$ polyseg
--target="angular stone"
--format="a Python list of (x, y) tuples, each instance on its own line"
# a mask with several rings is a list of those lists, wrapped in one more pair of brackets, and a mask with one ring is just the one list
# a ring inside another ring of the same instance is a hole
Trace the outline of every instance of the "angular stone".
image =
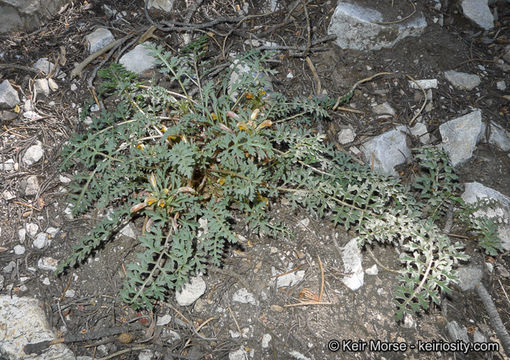
[(49, 62), (47, 58), (39, 58), (36, 63), (33, 64), (33, 67), (41, 71), (44, 75), (48, 75), (54, 67), (55, 66), (53, 63)]
[(410, 130), (412, 135), (413, 135), (419, 138), (419, 139), (422, 144), (428, 144), (430, 141), (430, 136), (427, 129), (426, 125), (422, 123), (416, 123)]
[(183, 286), (183, 288), (179, 291), (177, 291), (175, 295), (177, 303), (181, 306), (188, 306), (192, 304), (205, 293), (206, 288), (206, 284), (202, 277), (203, 276), (197, 276), (190, 279), (190, 282)]
[(488, 0), (462, 0), (461, 4), (462, 10), (465, 16), (472, 21), (482, 28), (486, 30), (492, 29), (494, 26), (494, 18), (492, 14), (488, 5)]
[(406, 143), (406, 128), (403, 126), (399, 126), (392, 130), (391, 130), (371, 139), (362, 145), (361, 148), (365, 158), (373, 166), (375, 170), (381, 173), (391, 175), (397, 175), (394, 167), (407, 161), (411, 156), (411, 152)]
[(44, 233), (39, 233), (36, 237), (36, 238), (33, 242), (33, 246), (38, 249), (42, 249), (50, 244), (50, 240), (49, 239), (48, 234)]
[(0, 343), (0, 353), (10, 359), (35, 359), (44, 360), (53, 359), (68, 360), (75, 359), (74, 355), (64, 344), (56, 344), (45, 348), (41, 355), (35, 357), (34, 355), (28, 356), (23, 351), (24, 346), (30, 343), (36, 343), (55, 339), (56, 335), (52, 332), (48, 323), (44, 312), (37, 299), (25, 297), (20, 297), (8, 294), (0, 296), (0, 329), (7, 329), (3, 333)]
[(36, 235), (39, 228), (39, 227), (37, 224), (33, 223), (29, 223), (25, 225), (26, 230), (29, 235), (30, 236), (34, 236)]
[(395, 110), (386, 102), (384, 102), (384, 103), (373, 106), (373, 110), (375, 114), (380, 115), (379, 117), (391, 117), (395, 115)]
[(31, 31), (39, 27), (56, 14), (64, 3), (69, 1), (67, 0), (4, 0), (0, 2), (0, 33), (16, 30)]
[(14, 170), (15, 167), (15, 163), (13, 159), (10, 159), (8, 160), (2, 164), (0, 164), (0, 170), (6, 171), (10, 171)]
[(32, 175), (22, 182), (23, 190), (24, 194), (27, 196), (32, 196), (37, 195), (38, 191), (39, 192), (40, 188), (37, 177), (38, 176)]
[(398, 42), (404, 38), (410, 36), (417, 36), (423, 32), (427, 25), (426, 21), (422, 13), (418, 13), (410, 19), (401, 23), (391, 24), (379, 24), (386, 20), (380, 12), (376, 10), (345, 2), (339, 2), (332, 17), (328, 30), (328, 34), (337, 36), (335, 43), (340, 47), (344, 49), (367, 50), (378, 50), (382, 48), (391, 48)]
[(136, 46), (135, 48), (124, 55), (120, 58), (119, 63), (123, 65), (126, 69), (135, 73), (140, 74), (155, 67), (156, 65), (154, 57), (150, 55), (151, 50), (148, 49), (144, 46), (149, 43), (145, 43)]
[(488, 141), (486, 137), (486, 124), (482, 122), (482, 127), (477, 141), (487, 142), (497, 147), (503, 151), (510, 151), (510, 132), (505, 129), (495, 122), (491, 121), (490, 124), (490, 135)]
[(28, 148), (23, 157), (22, 160), (25, 165), (29, 166), (37, 162), (41, 159), (44, 154), (44, 151), (41, 145), (37, 144), (38, 145), (33, 145)]
[(424, 90), (433, 89), (437, 89), (438, 84), (438, 80), (436, 79), (425, 79), (421, 80), (409, 81), (409, 86), (414, 89), (420, 89), (420, 85)]
[(448, 154), (451, 164), (455, 166), (471, 158), (473, 152), (482, 126), (482, 121), (481, 111), (478, 109), (468, 114), (442, 124), (439, 128), (442, 139), (442, 147)]
[(341, 145), (346, 144), (351, 142), (354, 141), (356, 135), (353, 129), (348, 127), (340, 130), (337, 135), (337, 140)]
[(479, 76), (474, 74), (469, 74), (455, 71), (451, 70), (444, 73), (445, 77), (456, 89), (461, 90), (471, 90), (480, 84), (481, 81)]
[(344, 266), (344, 271), (350, 275), (344, 277), (342, 280), (343, 283), (352, 290), (356, 290), (363, 286), (364, 282), (364, 272), (362, 266), (362, 255), (358, 245), (358, 239), (353, 237), (345, 246), (342, 255), (342, 259)]
[(50, 92), (49, 83), (48, 84), (48, 79), (44, 78), (40, 79), (36, 79), (34, 85), (37, 92), (37, 93), (41, 93), (46, 96), (48, 96)]
[(12, 86), (8, 80), (4, 80), (0, 85), (0, 109), (2, 108), (6, 109), (7, 108), (12, 108), (17, 104), (20, 102), (19, 97), (17, 92)]
[(233, 294), (232, 301), (237, 302), (244, 304), (247, 304), (258, 305), (258, 301), (255, 298), (253, 294), (249, 292), (246, 288), (242, 288), (238, 290)]
[(285, 274), (281, 276), (278, 276), (276, 280), (276, 286), (277, 288), (294, 286), (298, 284), (303, 280), (305, 275), (305, 271), (301, 270), (299, 271), (293, 272)]
[(171, 12), (173, 8), (175, 0), (149, 0), (148, 3), (148, 9), (154, 8), (157, 9), (162, 10), (166, 12)]
[(86, 46), (90, 54), (94, 53), (99, 50), (103, 48), (114, 41), (116, 41), (112, 33), (108, 29), (104, 28), (98, 28), (93, 32), (86, 36), (85, 39)]
[(16, 255), (20, 255), (24, 254), (26, 250), (24, 246), (18, 245), (17, 244), (14, 248), (14, 252)]

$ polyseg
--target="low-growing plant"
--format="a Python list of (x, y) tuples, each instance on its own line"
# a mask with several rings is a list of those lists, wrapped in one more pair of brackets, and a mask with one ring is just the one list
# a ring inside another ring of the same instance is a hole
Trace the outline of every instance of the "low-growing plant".
[[(397, 178), (377, 174), (325, 142), (324, 137), (310, 130), (311, 120), (326, 119), (333, 102), (327, 100), (289, 99), (278, 93), (269, 91), (262, 55), (251, 52), (237, 59), (234, 65), (219, 72), (204, 57), (205, 42), (201, 41), (188, 48), (184, 54), (172, 56), (160, 47), (152, 47), (153, 54), (173, 87), (169, 89), (137, 82), (134, 76), (118, 65), (113, 65), (99, 73), (104, 81), (98, 96), (116, 98), (116, 109), (102, 112), (94, 120), (87, 133), (74, 136), (63, 150), (63, 170), (72, 167), (79, 170), (71, 189), (75, 215), (95, 209), (113, 208), (112, 212), (84, 237), (68, 259), (60, 263), (58, 273), (81, 262), (125, 224), (137, 218), (144, 219), (139, 240), (141, 248), (136, 261), (129, 265), (121, 296), (125, 302), (136, 307), (150, 307), (158, 300), (163, 300), (169, 291), (181, 288), (194, 274), (204, 272), (209, 264), (220, 265), (227, 245), (238, 241), (233, 229), (235, 218), (240, 218), (252, 233), (273, 236), (284, 228), (270, 218), (269, 208), (276, 199), (286, 197), (291, 206), (299, 206), (337, 224), (358, 231), (361, 245), (374, 241), (391, 243), (401, 249), (402, 270), (396, 296), (396, 319), (401, 320), (406, 313), (414, 313), (440, 301), (440, 292), (448, 292), (452, 282), (456, 281), (456, 264), (466, 258), (460, 243), (451, 243), (434, 222), (453, 200), (457, 189), (453, 172), (441, 150), (421, 150), (419, 157), (424, 170), (413, 188), (403, 186)], [(240, 80), (228, 83), (234, 72)], [(240, 71), (240, 64), (250, 71)]]

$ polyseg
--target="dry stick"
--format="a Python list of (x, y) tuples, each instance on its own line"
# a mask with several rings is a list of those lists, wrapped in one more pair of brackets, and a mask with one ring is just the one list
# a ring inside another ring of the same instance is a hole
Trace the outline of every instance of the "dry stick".
[(510, 337), (504, 325), (494, 304), (490, 295), (483, 284), (479, 282), (475, 287), (477, 293), (485, 307), (489, 316), (490, 321), (493, 328), (502, 344), (504, 350), (507, 356), (510, 356)]
[(122, 327), (106, 329), (88, 333), (84, 334), (69, 334), (64, 337), (55, 339), (50, 341), (44, 341), (36, 343), (31, 343), (24, 346), (23, 350), (25, 354), (29, 354), (34, 353), (38, 355), (49, 346), (61, 343), (67, 343), (80, 342), (99, 339), (106, 337), (120, 334), (126, 332), (132, 331), (137, 329), (132, 326), (122, 326)]
[(129, 37), (132, 35), (129, 35), (122, 38), (111, 43), (103, 48), (88, 56), (87, 58), (77, 65), (75, 67), (72, 71), (70, 75), (71, 80), (72, 79), (77, 76), (81, 78), (82, 73), (83, 69), (95, 59), (103, 54), (109, 50), (115, 47), (123, 42)]
[[(309, 67), (312, 72), (315, 82), (316, 82), (317, 90), (316, 92), (317, 96), (320, 95), (321, 91), (321, 82), (319, 77), (317, 73), (314, 65), (311, 60), (307, 55), (306, 57), (306, 61)], [(305, 51), (307, 52), (310, 50), (308, 49)]]
[(338, 97), (337, 101), (331, 110), (335, 111), (342, 101), (342, 99), (346, 97), (348, 95), (353, 94), (355, 89), (360, 85), (366, 82), (372, 81), (374, 79), (380, 76), (387, 75), (393, 75), (393, 73), (391, 72), (382, 72), (374, 75), (370, 77), (360, 80), (354, 84), (346, 95), (340, 96)]
[[(311, 31), (310, 20), (307, 7), (307, 3), (303, 0), (303, 7), (305, 15), (307, 26), (307, 43), (304, 53), (303, 51), (303, 56), (308, 56), (309, 50), (310, 52), (311, 42)], [(318, 93), (320, 93), (319, 90)], [(308, 57), (307, 60), (308, 62)]]
[(398, 273), (400, 273), (400, 271), (389, 268), (385, 266), (376, 258), (372, 252), (369, 247), (366, 247), (367, 250), (369, 254), (377, 265), (378, 265), (385, 270), (389, 272)]
[(34, 73), (38, 75), (43, 73), (42, 72), (42, 71), (38, 69), (32, 67), (15, 64), (0, 64), (0, 69), (11, 69), (9, 68), (21, 70)]
[(420, 109), (419, 110), (413, 117), (410, 121), (408, 126), (412, 126), (414, 122), (418, 117), (421, 113), (425, 107), (427, 102), (427, 97), (426, 93), (424, 89), (414, 78), (409, 75), (406, 74), (406, 77), (415, 83), (421, 90), (424, 96), (424, 101)]

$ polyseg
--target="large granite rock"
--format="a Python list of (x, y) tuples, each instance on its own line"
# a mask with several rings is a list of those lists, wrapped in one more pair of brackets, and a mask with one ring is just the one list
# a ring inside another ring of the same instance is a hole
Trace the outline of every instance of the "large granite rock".
[(45, 23), (49, 19), (58, 12), (61, 7), (70, 0), (0, 0), (0, 33), (12, 31), (32, 31)]

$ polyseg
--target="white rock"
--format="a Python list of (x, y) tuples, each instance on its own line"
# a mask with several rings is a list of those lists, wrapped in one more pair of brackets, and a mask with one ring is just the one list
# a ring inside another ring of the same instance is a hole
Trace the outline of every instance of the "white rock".
[[(33, 64), (33, 67), (41, 71), (44, 75), (48, 75), (53, 68), (54, 68), (54, 64), (50, 62), (49, 62), (47, 58), (40, 58), (37, 62)], [(53, 74), (56, 75), (58, 74)]]
[(491, 120), (490, 125), (490, 136), (488, 142), (486, 136), (486, 123), (482, 121), (482, 125), (480, 133), (478, 137), (478, 141), (487, 142), (497, 147), (503, 151), (510, 151), (510, 132), (505, 129)]
[(3, 332), (0, 344), (0, 353), (8, 359), (30, 359), (47, 360), (51, 359), (68, 360), (75, 359), (74, 355), (64, 344), (57, 344), (47, 347), (40, 356), (28, 356), (24, 353), (23, 348), (27, 343), (35, 343), (55, 339), (56, 335), (51, 331), (44, 312), (37, 299), (25, 297), (20, 297), (8, 294), (0, 297), (0, 329), (9, 329)]
[(52, 227), (48, 227), (45, 232), (52, 238), (58, 233), (60, 229)]
[(32, 111), (28, 111), (23, 113), (23, 117), (31, 121), (34, 121), (42, 119), (42, 116), (37, 113), (38, 112)]
[(0, 109), (5, 108), (12, 108), (17, 104), (20, 102), (19, 97), (17, 92), (12, 86), (8, 80), (4, 80), (0, 85)]
[(416, 80), (416, 84), (414, 81), (409, 81), (409, 86), (414, 89), (420, 89), (420, 85), (424, 90), (433, 89), (437, 89), (438, 85), (438, 80), (436, 79), (423, 79), (421, 80)]
[(417, 326), (415, 319), (409, 314), (405, 314), (404, 319), (404, 323), (403, 321), (402, 327), (410, 329), (415, 328), (416, 328), (416, 324)]
[(73, 215), (73, 211), (74, 205), (73, 204), (68, 204), (66, 208), (64, 210), (64, 214), (67, 219), (71, 220), (75, 217)]
[(407, 147), (406, 140), (406, 128), (403, 126), (399, 126), (392, 130), (388, 131), (378, 136), (373, 138), (366, 142), (361, 147), (361, 149), (367, 162), (377, 171), (384, 174), (393, 175), (398, 175), (394, 169), (395, 166), (405, 163), (411, 156), (411, 150)]
[(430, 141), (430, 135), (428, 132), (426, 125), (422, 123), (416, 123), (410, 130), (411, 134), (419, 138), (420, 142), (423, 144), (428, 144)]
[(138, 356), (138, 360), (152, 360), (154, 355), (154, 353), (150, 350), (144, 350), (140, 352)]
[(13, 159), (9, 159), (2, 164), (0, 164), (0, 170), (6, 171), (10, 171), (14, 170), (15, 166), (15, 162)]
[(42, 270), (49, 271), (56, 271), (56, 270), (58, 266), (58, 260), (51, 257), (43, 257), (38, 260), (37, 267)]
[(351, 142), (354, 141), (356, 135), (353, 129), (349, 127), (340, 130), (337, 135), (337, 141), (341, 144), (346, 144)]
[(331, 19), (330, 25), (328, 29), (328, 34), (337, 36), (335, 43), (340, 47), (344, 49), (367, 50), (378, 50), (382, 48), (391, 48), (399, 41), (408, 36), (417, 36), (423, 32), (427, 25), (426, 21), (422, 13), (418, 13), (410, 19), (401, 23), (384, 25), (377, 23), (385, 20), (380, 12), (376, 10), (345, 2), (339, 2)]
[(40, 233), (38, 234), (37, 234), (36, 238), (33, 242), (33, 246), (38, 249), (42, 249), (50, 244), (50, 241), (47, 234), (45, 233)]
[(471, 158), (473, 152), (475, 148), (482, 126), (482, 117), (480, 109), (476, 109), (476, 110), (468, 114), (442, 124), (439, 128), (442, 139), (442, 143), (441, 145), (448, 155), (452, 165), (455, 166)]
[(171, 344), (180, 340), (182, 340), (181, 339), (180, 335), (176, 332), (172, 330), (167, 327), (164, 327), (162, 330), (161, 334), (161, 338), (168, 343)]
[(2, 271), (6, 274), (10, 274), (16, 267), (16, 263), (14, 261), (10, 261), (5, 267), (3, 267)]
[(24, 254), (26, 250), (24, 246), (18, 245), (17, 244), (14, 248), (14, 252), (16, 255), (20, 255)]
[(25, 226), (25, 228), (29, 236), (34, 236), (36, 235), (39, 228), (37, 224), (33, 223), (27, 223)]
[(369, 268), (368, 267), (365, 271), (365, 273), (368, 275), (374, 275), (372, 276), (378, 275), (378, 268), (376, 264), (375, 264)]
[(498, 90), (503, 91), (505, 91), (507, 87), (505, 81), (501, 80), (503, 81), (498, 81), (496, 84)]
[(494, 18), (492, 14), (488, 5), (488, 0), (462, 0), (461, 4), (462, 10), (465, 16), (482, 28), (486, 30), (492, 29), (494, 26)]
[(31, 196), (36, 195), (39, 191), (40, 189), (37, 177), (38, 176), (32, 175), (26, 179), (22, 182), (23, 190), (24, 194), (27, 196)]
[(262, 340), (261, 345), (264, 349), (269, 347), (269, 343), (272, 339), (272, 336), (269, 334), (264, 334), (262, 338)]
[(375, 114), (379, 115), (383, 115), (379, 117), (391, 117), (395, 115), (395, 110), (386, 102), (384, 102), (384, 103), (373, 106), (373, 110)]
[(125, 227), (120, 230), (120, 234), (121, 234), (127, 237), (134, 239), (136, 239), (136, 235), (131, 225), (132, 224), (127, 224)]
[(202, 277), (203, 276), (196, 276), (191, 278), (189, 283), (183, 286), (181, 290), (176, 292), (176, 300), (180, 306), (187, 306), (192, 304), (205, 293), (206, 289), (206, 284)]
[(7, 201), (14, 199), (16, 196), (11, 192), (7, 190), (5, 190), (2, 194), (3, 198)]
[(230, 352), (229, 355), (229, 360), (250, 360), (248, 353), (245, 351), (243, 347), (242, 347), (238, 349), (238, 350)]
[(127, 53), (120, 58), (119, 63), (123, 65), (126, 69), (135, 73), (140, 74), (155, 67), (156, 65), (155, 58), (150, 55), (151, 50), (147, 49), (144, 45), (149, 43), (144, 43), (139, 45), (138, 45), (132, 50)]
[(90, 54), (94, 53), (99, 50), (112, 43), (115, 39), (112, 33), (108, 29), (104, 28), (97, 28), (96, 30), (85, 37), (85, 41), (86, 47)]
[(175, 0), (149, 0), (147, 5), (148, 9), (154, 8), (162, 10), (166, 12), (171, 12), (173, 8)]
[(51, 284), (51, 283), (48, 277), (46, 277), (42, 280), (42, 284), (48, 286)]
[(277, 288), (294, 286), (298, 284), (303, 280), (305, 275), (305, 271), (301, 270), (298, 271), (289, 273), (283, 275), (276, 278), (276, 286)]
[(64, 296), (68, 298), (72, 298), (76, 295), (76, 291), (71, 289), (70, 289), (65, 292)]
[(232, 299), (235, 302), (246, 304), (258, 305), (258, 301), (255, 298), (253, 294), (249, 292), (246, 288), (241, 288), (234, 293)]
[(48, 79), (44, 78), (40, 79), (36, 79), (34, 85), (35, 89), (37, 93), (41, 93), (46, 96), (48, 96), (50, 92), (49, 84), (48, 83)]
[[(59, 90), (58, 89), (59, 87), (57, 83), (54, 79), (50, 78), (49, 80), (48, 78), (48, 82), (49, 88), (53, 91)], [(55, 102), (54, 101), (50, 101), (49, 104), (51, 106), (55, 106)]]
[(75, 91), (76, 91), (78, 87), (77, 86), (75, 83), (72, 83), (70, 87), (70, 90), (74, 92)]
[(25, 241), (26, 235), (26, 230), (22, 228), (18, 230), (18, 238), (21, 243), (23, 243)]
[(64, 184), (67, 184), (71, 182), (72, 180), (69, 178), (65, 176), (61, 175), (59, 175), (59, 181)]
[(456, 89), (463, 90), (471, 90), (479, 85), (481, 81), (479, 76), (474, 74), (469, 74), (451, 70), (444, 73), (446, 78)]
[(157, 318), (156, 326), (164, 326), (168, 324), (169, 324), (172, 319), (172, 316), (168, 314), (166, 314), (162, 316)]
[(344, 272), (350, 274), (342, 279), (343, 283), (352, 290), (356, 290), (363, 286), (364, 282), (364, 274), (362, 266), (362, 255), (358, 245), (358, 239), (353, 237), (345, 246), (342, 255), (342, 259), (344, 266)]
[(44, 155), (44, 151), (41, 145), (37, 144), (29, 147), (25, 153), (22, 159), (23, 163), (28, 166), (38, 162), (43, 156)]

